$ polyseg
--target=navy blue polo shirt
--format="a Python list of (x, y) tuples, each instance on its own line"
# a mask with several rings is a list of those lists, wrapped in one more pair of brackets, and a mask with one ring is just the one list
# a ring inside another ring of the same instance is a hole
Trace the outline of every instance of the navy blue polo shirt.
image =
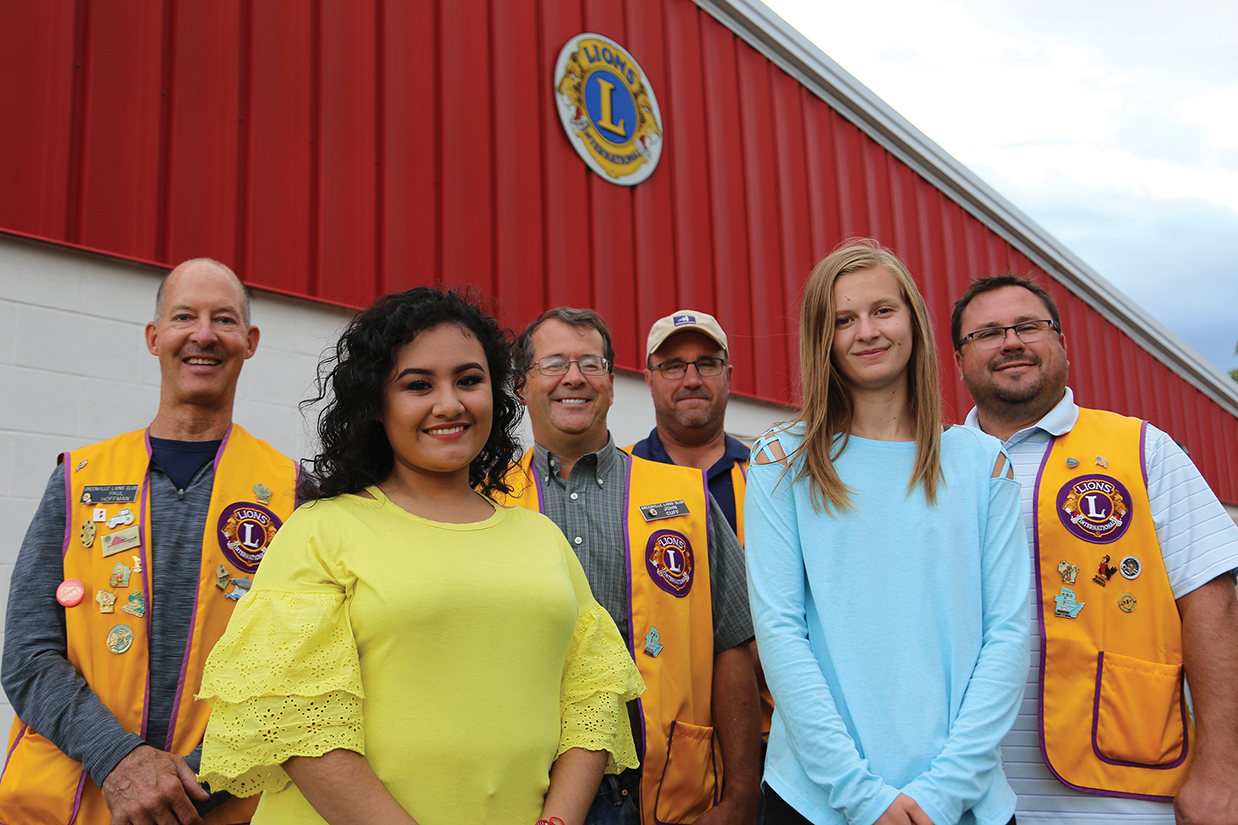
[[(747, 462), (750, 452), (749, 448), (736, 438), (724, 435), (725, 447), (724, 455), (706, 471), (707, 484), (711, 495), (723, 511), (733, 532), (737, 532), (737, 507), (731, 471), (736, 461)], [(637, 457), (665, 464), (676, 464), (667, 453), (655, 426), (647, 438), (636, 443), (632, 451)]]

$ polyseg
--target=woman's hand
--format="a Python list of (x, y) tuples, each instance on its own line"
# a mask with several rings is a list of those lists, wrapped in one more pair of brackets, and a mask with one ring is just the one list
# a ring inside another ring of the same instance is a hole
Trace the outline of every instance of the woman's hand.
[(877, 821), (874, 825), (935, 825), (931, 819), (911, 797), (901, 793)]

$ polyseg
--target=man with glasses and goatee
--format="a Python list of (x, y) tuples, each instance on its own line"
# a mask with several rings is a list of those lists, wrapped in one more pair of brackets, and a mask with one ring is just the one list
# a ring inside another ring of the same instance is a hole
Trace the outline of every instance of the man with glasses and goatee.
[(519, 393), (528, 408), (535, 444), (507, 477), (514, 491), (505, 503), (539, 510), (558, 523), (580, 559), (597, 600), (611, 613), (649, 688), (631, 713), (642, 768), (604, 777), (585, 823), (750, 823), (755, 820), (758, 798), (759, 714), (755, 679), (748, 644), (753, 638), (742, 549), (697, 469), (645, 461), (618, 450), (607, 429), (607, 413), (614, 399), (613, 346), (605, 321), (591, 309), (555, 308), (544, 313), (524, 330), (517, 342)]
[[(1169, 436), (1145, 421), (1077, 406), (1067, 382), (1068, 362), (1060, 314), (1050, 294), (1035, 282), (1008, 274), (974, 281), (954, 306), (951, 331), (957, 366), (975, 404), (965, 423), (1002, 439), (1023, 488), (1023, 513), (1032, 555), (1032, 662), (1026, 706), (1003, 743), (1004, 768), (1018, 796), (1017, 815), (1021, 825), (1034, 821), (1078, 825), (1102, 823), (1238, 823), (1238, 613), (1233, 574), (1238, 565), (1238, 529), (1187, 456)], [(1105, 365), (1118, 381), (1146, 381), (1119, 360)], [(1183, 673), (1193, 706), (1193, 724), (1185, 699)]]

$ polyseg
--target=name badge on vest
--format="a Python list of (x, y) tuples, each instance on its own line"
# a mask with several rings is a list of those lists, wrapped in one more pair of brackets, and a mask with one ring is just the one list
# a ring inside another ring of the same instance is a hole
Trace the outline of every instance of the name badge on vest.
[(647, 505), (640, 505), (639, 509), (646, 522), (686, 515), (690, 513), (684, 500), (676, 500)]
[(84, 487), (80, 503), (89, 504), (128, 503), (136, 501), (139, 485), (88, 485)]

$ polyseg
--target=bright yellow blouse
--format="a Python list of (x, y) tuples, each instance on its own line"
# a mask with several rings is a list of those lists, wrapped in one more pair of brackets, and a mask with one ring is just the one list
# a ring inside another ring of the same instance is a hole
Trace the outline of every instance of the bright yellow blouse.
[(643, 691), (643, 683), (608, 614), (596, 603), (574, 553), (554, 523), (531, 511), (498, 507), (488, 520), (470, 524), (440, 524), (409, 514), (371, 487), (375, 500), (348, 495), (303, 506), (289, 518), (267, 552), (250, 594), (241, 599), (227, 631), (207, 661), (201, 696), (214, 700), (202, 758), (202, 777), (212, 788), (246, 796), (265, 790), (254, 823), (323, 822), (278, 765), (293, 755), (316, 756), (338, 747), (362, 752), (386, 787), (421, 825), (535, 821), (540, 814), (553, 759), (570, 747), (610, 751), (608, 771), (637, 765), (625, 703)]

